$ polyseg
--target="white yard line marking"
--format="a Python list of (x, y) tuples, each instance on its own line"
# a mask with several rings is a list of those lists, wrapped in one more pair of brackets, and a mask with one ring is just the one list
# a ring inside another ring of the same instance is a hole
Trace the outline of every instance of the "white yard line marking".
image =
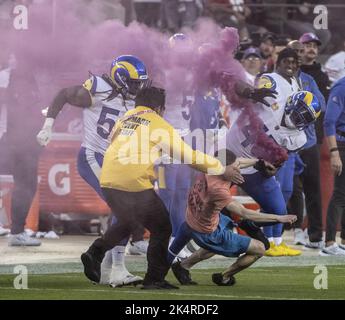
[[(190, 270), (193, 275), (193, 273), (207, 275), (211, 275), (212, 273), (211, 271), (207, 272), (205, 272), (209, 270), (206, 269), (192, 269)], [(253, 268), (249, 270), (255, 270), (255, 273), (260, 272), (272, 272), (272, 270), (270, 269), (261, 269), (257, 270)], [(279, 269), (278, 272), (280, 271)], [(213, 269), (215, 269), (214, 267)]]
[[(119, 289), (118, 293), (138, 294), (142, 295), (147, 292), (148, 293), (156, 295), (162, 295), (167, 296), (165, 295), (178, 296), (193, 296), (197, 297), (220, 298), (228, 298), (251, 299), (284, 300), (300, 300), (300, 298), (271, 297), (265, 296), (266, 297), (260, 296), (246, 296), (238, 295), (240, 296), (232, 295), (206, 294), (200, 293), (201, 294), (193, 293), (188, 293), (166, 292), (168, 291), (163, 292), (159, 292), (148, 290), (150, 291), (143, 291), (139, 292), (135, 291), (128, 291)], [(106, 292), (108, 293), (112, 291), (106, 290), (98, 289), (100, 290), (84, 289), (68, 289), (68, 291), (83, 292)], [(41, 288), (29, 288), (27, 291), (33, 290), (38, 291), (63, 291), (64, 289), (45, 288), (39, 289)], [(12, 287), (0, 287), (0, 290), (18, 290)], [(312, 298), (308, 299), (302, 299), (305, 300), (312, 300)]]

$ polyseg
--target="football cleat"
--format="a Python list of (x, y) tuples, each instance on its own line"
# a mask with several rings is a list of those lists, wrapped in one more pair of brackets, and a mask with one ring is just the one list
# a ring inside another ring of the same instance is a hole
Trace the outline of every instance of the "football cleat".
[(126, 270), (125, 272), (118, 273), (113, 271), (113, 273), (110, 279), (110, 283), (109, 281), (110, 286), (114, 288), (116, 287), (120, 287), (128, 285), (133, 285), (135, 286), (143, 283), (143, 278), (139, 276), (134, 275), (130, 273)]
[(140, 241), (133, 242), (131, 240), (128, 245), (128, 253), (131, 255), (146, 255), (147, 253), (148, 246), (148, 242), (144, 240)]
[(86, 252), (81, 255), (81, 260), (84, 266), (84, 273), (87, 278), (91, 281), (97, 283), (101, 282), (100, 281), (101, 275), (101, 261), (100, 261), (89, 252)]
[(4, 228), (1, 224), (0, 227), (0, 236), (2, 236), (6, 235), (10, 233), (10, 229), (6, 228)]
[(301, 255), (302, 251), (301, 250), (297, 250), (292, 248), (288, 246), (283, 242), (278, 246), (276, 246), (278, 250), (282, 252), (284, 256), (296, 256)]
[(284, 255), (282, 251), (280, 250), (279, 250), (278, 246), (276, 246), (274, 242), (270, 242), (270, 248), (265, 252), (265, 256), (269, 256), (274, 257), (282, 256)]
[(147, 290), (165, 289), (171, 290), (169, 289), (179, 289), (179, 287), (173, 285), (168, 282), (169, 281), (163, 280), (163, 281), (153, 282), (144, 282), (142, 288), (140, 289)]
[(16, 235), (10, 234), (8, 241), (8, 246), (39, 246), (41, 245), (41, 241), (37, 239), (33, 238), (32, 238), (25, 232), (21, 232), (23, 233), (15, 234)]
[(297, 227), (294, 231), (294, 244), (297, 245), (305, 245), (307, 241), (306, 236), (303, 230), (298, 228)]
[(308, 240), (306, 241), (305, 248), (312, 249), (323, 249), (325, 245), (324, 241), (313, 241), (313, 242), (308, 239)]
[(345, 247), (343, 244), (341, 247), (337, 244), (335, 243), (327, 247), (325, 247), (320, 251), (320, 255), (323, 256), (345, 256)]
[(236, 282), (235, 277), (233, 276), (229, 276), (231, 277), (227, 279), (223, 277), (222, 273), (215, 273), (213, 274), (212, 275), (212, 281), (219, 286), (233, 286)]
[(171, 267), (172, 270), (174, 275), (181, 285), (197, 285), (197, 283), (191, 279), (191, 276), (189, 270), (186, 269), (181, 266), (181, 262), (179, 261), (174, 263), (173, 263)]

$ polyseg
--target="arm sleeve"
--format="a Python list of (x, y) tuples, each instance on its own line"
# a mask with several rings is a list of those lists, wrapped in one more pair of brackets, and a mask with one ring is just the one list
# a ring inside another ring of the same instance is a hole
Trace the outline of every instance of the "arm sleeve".
[(344, 95), (343, 90), (344, 89), (339, 86), (338, 86), (331, 90), (330, 98), (329, 96), (324, 121), (324, 127), (325, 135), (328, 136), (334, 136), (336, 133), (336, 123), (337, 121), (344, 109)]
[(161, 117), (157, 116), (156, 124), (155, 129), (157, 130), (154, 135), (156, 143), (162, 148), (162, 150), (176, 160), (180, 161), (185, 164), (187, 164), (199, 171), (212, 175), (220, 175), (224, 173), (225, 169), (218, 159), (217, 159), (197, 150), (193, 150), (190, 146), (183, 141), (177, 131)]
[(75, 86), (73, 87), (67, 88), (60, 90), (54, 99), (52, 103), (48, 108), (47, 117), (53, 118), (55, 119), (66, 103), (78, 107), (84, 108), (88, 108), (92, 104), (92, 100), (88, 93), (83, 86)]

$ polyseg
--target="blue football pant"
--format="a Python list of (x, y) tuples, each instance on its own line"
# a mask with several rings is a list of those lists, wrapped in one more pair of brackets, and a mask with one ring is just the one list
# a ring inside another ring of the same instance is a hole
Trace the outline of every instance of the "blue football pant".
[(193, 169), (187, 165), (181, 164), (169, 164), (160, 167), (159, 171), (164, 170), (159, 175), (159, 196), (163, 201), (169, 213), (170, 219), (172, 226), (172, 236), (175, 237), (179, 227), (185, 220), (186, 211), (189, 191), (192, 185), (193, 179)]
[(293, 192), (293, 183), (295, 172), (295, 168), (296, 154), (294, 153), (290, 153), (288, 159), (278, 171), (276, 175), (277, 181), (279, 182), (281, 190), (283, 194), (286, 205), (287, 204), (291, 197)]
[[(278, 182), (275, 177), (266, 178), (259, 172), (252, 174), (243, 175), (245, 181), (240, 187), (251, 197), (259, 204), (263, 212), (272, 214), (283, 215), (287, 213), (285, 201)], [(283, 225), (279, 223), (272, 226), (264, 226), (264, 233), (267, 238), (277, 237), (281, 237), (282, 233), (282, 227)]]

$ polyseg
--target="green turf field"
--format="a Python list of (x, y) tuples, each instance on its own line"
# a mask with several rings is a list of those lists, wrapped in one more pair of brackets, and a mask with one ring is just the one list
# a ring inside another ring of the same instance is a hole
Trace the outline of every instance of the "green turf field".
[[(8, 274), (0, 276), (0, 299), (100, 299), (104, 300), (108, 299), (129, 300), (135, 299), (152, 300), (171, 300), (175, 299), (184, 300), (192, 300), (258, 299), (345, 299), (345, 265), (327, 266), (328, 274), (328, 289), (314, 289), (314, 280), (317, 275), (313, 273), (314, 267), (309, 266), (299, 267), (259, 267), (246, 270), (236, 276), (237, 282), (234, 287), (220, 287), (213, 284), (211, 278), (211, 273), (221, 271), (221, 269), (206, 270), (198, 269), (192, 271), (193, 279), (200, 284), (193, 286), (181, 286), (179, 290), (168, 290), (144, 291), (134, 287), (111, 288), (106, 286), (94, 285), (87, 281), (83, 274), (77, 273), (53, 274), (30, 274), (28, 280), (28, 290), (16, 290), (13, 286), (13, 281), (16, 276)], [(170, 272), (168, 278), (174, 285), (178, 283)]]

